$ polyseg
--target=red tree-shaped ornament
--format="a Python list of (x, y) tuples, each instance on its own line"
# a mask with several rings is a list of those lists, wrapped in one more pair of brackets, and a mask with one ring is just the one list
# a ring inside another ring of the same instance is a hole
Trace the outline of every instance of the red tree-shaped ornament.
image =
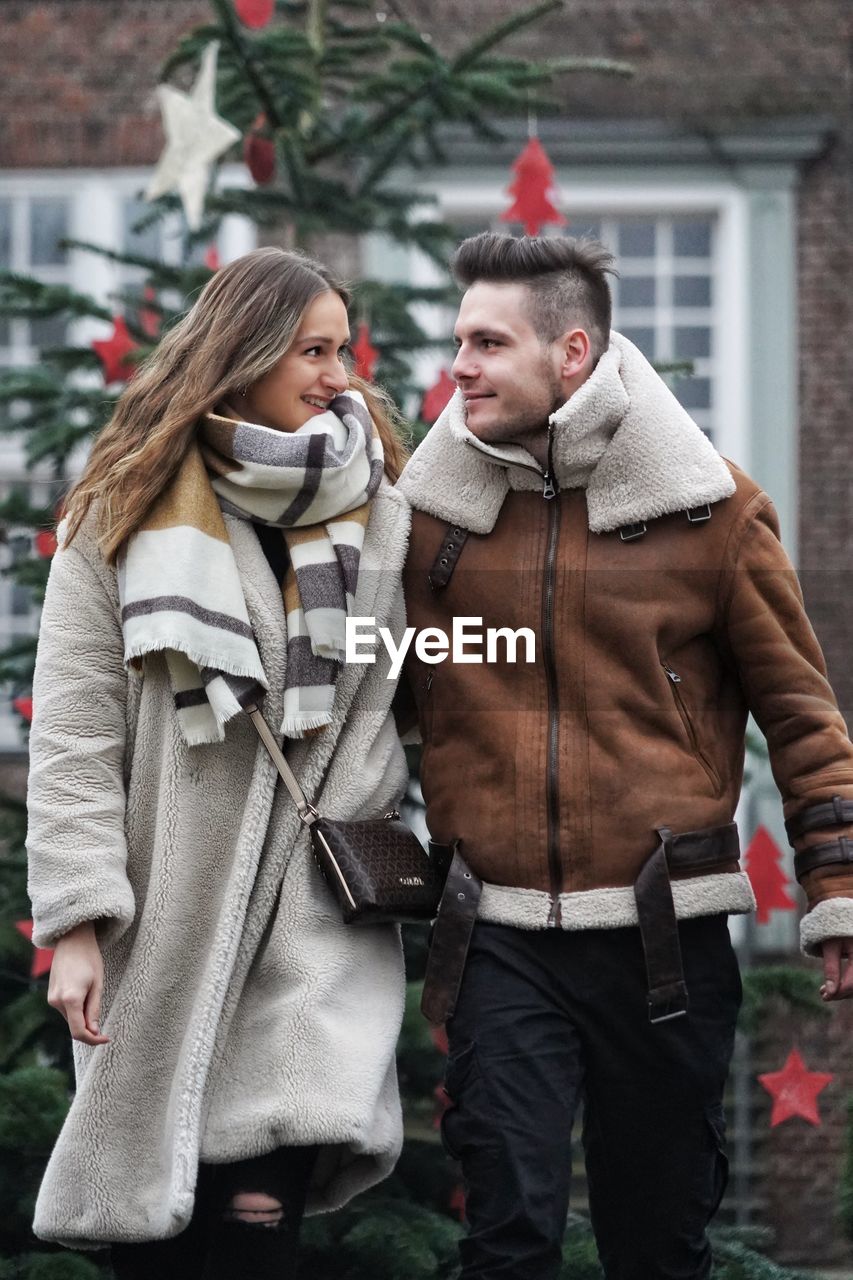
[(235, 0), (235, 11), (242, 22), (248, 27), (254, 29), (259, 29), (267, 25), (273, 16), (275, 5), (275, 0)]
[(371, 343), (369, 327), (365, 322), (361, 322), (358, 327), (358, 336), (356, 341), (352, 346), (352, 352), (355, 359), (355, 374), (367, 381), (372, 381), (374, 372), (380, 353)]
[(776, 842), (764, 826), (759, 825), (746, 851), (744, 864), (755, 894), (757, 903), (756, 923), (763, 924), (768, 922), (771, 910), (792, 910), (796, 906), (786, 892), (790, 881), (780, 866), (782, 852)]
[(425, 422), (432, 424), (437, 420), (449, 402), (456, 389), (456, 383), (443, 368), (435, 384), (425, 392), (422, 403), (421, 416)]
[(781, 1071), (762, 1074), (757, 1077), (761, 1084), (773, 1098), (773, 1104), (770, 1123), (772, 1128), (793, 1116), (800, 1116), (817, 1127), (821, 1124), (817, 1101), (818, 1094), (835, 1078), (831, 1073), (808, 1072), (798, 1049), (792, 1049)]
[(538, 235), (543, 225), (547, 223), (566, 225), (567, 219), (552, 203), (552, 196), (556, 195), (554, 187), (554, 171), (546, 152), (537, 138), (531, 138), (512, 166), (516, 176), (509, 188), (509, 194), (515, 197), (511, 208), (500, 215), (502, 221), (523, 223), (526, 235)]
[(124, 317), (116, 316), (113, 322), (115, 328), (109, 339), (92, 341), (91, 345), (103, 365), (105, 384), (130, 380), (135, 370), (133, 364), (129, 362), (128, 357), (139, 348), (130, 335)]
[[(54, 952), (50, 949), (36, 947), (34, 953), (31, 965), (31, 977), (37, 978), (50, 971)], [(15, 923), (15, 929), (30, 941), (32, 941), (33, 927), (33, 920), (19, 921)]]

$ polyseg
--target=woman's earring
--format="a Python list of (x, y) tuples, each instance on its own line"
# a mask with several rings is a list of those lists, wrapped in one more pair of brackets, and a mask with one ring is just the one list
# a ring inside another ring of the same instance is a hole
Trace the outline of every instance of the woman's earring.
[(241, 397), (245, 398), (248, 388), (247, 384), (243, 384), (242, 386), (237, 389)]

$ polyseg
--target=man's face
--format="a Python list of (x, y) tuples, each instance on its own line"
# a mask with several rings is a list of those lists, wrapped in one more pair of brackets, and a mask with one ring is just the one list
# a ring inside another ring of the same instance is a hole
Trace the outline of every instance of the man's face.
[(463, 297), (454, 332), (457, 354), (451, 371), (465, 399), (468, 429), (480, 440), (491, 443), (523, 440), (546, 429), (548, 417), (567, 399), (560, 375), (560, 352), (557, 344), (544, 346), (528, 318), (528, 290), (523, 284), (478, 282), (469, 288)]

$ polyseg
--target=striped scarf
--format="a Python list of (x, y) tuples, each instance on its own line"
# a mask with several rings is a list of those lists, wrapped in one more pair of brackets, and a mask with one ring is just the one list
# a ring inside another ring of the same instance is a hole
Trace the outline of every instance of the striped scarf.
[(280, 528), (290, 556), (283, 589), (287, 628), (287, 666), (282, 733), (297, 739), (330, 723), (336, 680), (345, 651), (345, 619), (352, 611), (370, 500), (380, 484), (384, 463), (381, 441), (360, 394), (350, 390), (295, 432), (283, 432), (209, 413), (173, 480), (126, 545), (119, 562), (119, 584), (126, 662), (160, 650), (166, 655), (181, 731), (190, 746), (223, 740), (225, 723), (268, 687), (250, 622), (223, 513)]

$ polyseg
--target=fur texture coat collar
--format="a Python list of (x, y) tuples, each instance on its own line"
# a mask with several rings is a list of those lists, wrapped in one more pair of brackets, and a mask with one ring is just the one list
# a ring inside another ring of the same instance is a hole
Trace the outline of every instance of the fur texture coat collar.
[[(555, 472), (561, 488), (586, 486), (589, 529), (601, 534), (634, 523), (719, 501), (734, 493), (735, 483), (725, 463), (643, 355), (628, 339), (613, 331), (610, 346), (585, 384), (553, 415)], [(542, 467), (519, 445), (492, 447), (480, 443), (466, 426), (463, 397), (458, 391), (408, 464), (398, 485), (414, 507), (479, 534), (491, 533), (508, 490), (542, 486)]]

